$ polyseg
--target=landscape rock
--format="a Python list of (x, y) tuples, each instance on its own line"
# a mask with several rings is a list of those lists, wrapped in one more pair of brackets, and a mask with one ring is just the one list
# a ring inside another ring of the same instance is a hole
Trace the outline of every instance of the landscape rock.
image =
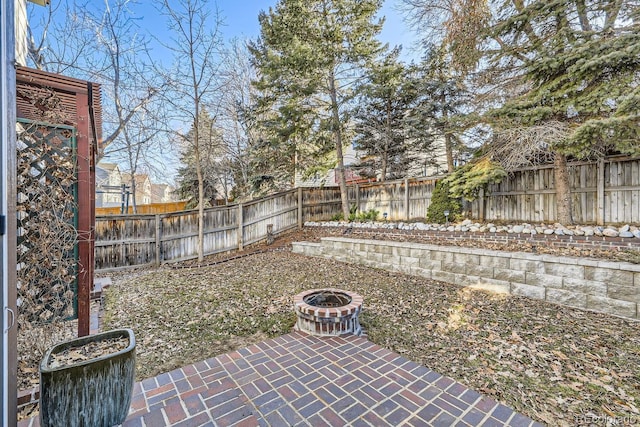
[(542, 223), (533, 225), (528, 223), (505, 225), (496, 225), (492, 223), (483, 224), (466, 219), (459, 223), (442, 224), (417, 222), (394, 222), (386, 221), (364, 222), (328, 221), (307, 221), (303, 224), (308, 227), (344, 227), (370, 229), (380, 228), (387, 229), (397, 229), (407, 231), (417, 230), (424, 231), (442, 231), (468, 233), (503, 233), (533, 235), (537, 234), (565, 236), (597, 236), (631, 238), (640, 238), (640, 227), (628, 224), (619, 227), (609, 226), (605, 227), (599, 226), (581, 225), (566, 227), (561, 224), (546, 225)]

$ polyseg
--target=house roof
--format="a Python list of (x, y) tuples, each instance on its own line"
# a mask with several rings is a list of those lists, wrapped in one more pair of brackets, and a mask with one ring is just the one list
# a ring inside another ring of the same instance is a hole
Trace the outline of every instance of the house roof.
[(100, 168), (106, 171), (112, 172), (113, 171), (120, 168), (119, 167), (118, 165), (114, 163), (98, 162), (99, 163), (95, 166), (98, 168)]
[(170, 185), (162, 183), (160, 184), (152, 184), (152, 188), (154, 192), (160, 194), (160, 193), (164, 193), (169, 186)]
[(115, 171), (119, 171), (119, 168), (117, 164), (99, 162), (96, 166), (95, 170), (96, 176), (96, 185), (102, 185), (109, 180), (109, 175)]
[[(144, 183), (148, 181), (150, 182), (150, 177), (146, 174), (136, 174), (134, 178), (135, 180), (136, 185), (144, 184)], [(121, 174), (122, 178), (122, 181), (127, 183), (131, 183), (132, 181), (131, 174), (129, 173), (123, 173)]]

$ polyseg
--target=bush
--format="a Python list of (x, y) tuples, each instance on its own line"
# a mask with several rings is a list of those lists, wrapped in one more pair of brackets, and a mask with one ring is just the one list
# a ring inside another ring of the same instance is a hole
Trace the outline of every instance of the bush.
[(449, 211), (449, 221), (456, 221), (461, 215), (462, 207), (459, 199), (450, 197), (449, 184), (442, 180), (437, 182), (427, 212), (427, 219), (429, 222), (440, 223), (446, 223), (446, 218), (444, 214), (445, 209)]
[[(363, 212), (358, 213), (356, 205), (351, 205), (350, 212), (348, 220), (350, 222), (358, 221), (359, 222), (376, 221), (379, 215), (379, 211), (373, 209)], [(332, 216), (331, 221), (342, 221), (344, 217), (342, 213)]]
[(375, 210), (376, 209), (372, 209), (365, 212), (361, 212), (356, 215), (355, 216), (354, 220), (363, 222), (370, 221), (376, 221), (379, 215), (379, 211)]

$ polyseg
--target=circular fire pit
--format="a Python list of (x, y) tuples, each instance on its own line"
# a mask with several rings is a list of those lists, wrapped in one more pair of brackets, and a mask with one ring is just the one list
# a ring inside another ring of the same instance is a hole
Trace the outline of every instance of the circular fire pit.
[(358, 319), (363, 303), (363, 297), (352, 292), (336, 289), (316, 289), (302, 292), (294, 297), (294, 305), (297, 317), (295, 329), (312, 335), (323, 336), (339, 336), (348, 334), (359, 335), (363, 332)]

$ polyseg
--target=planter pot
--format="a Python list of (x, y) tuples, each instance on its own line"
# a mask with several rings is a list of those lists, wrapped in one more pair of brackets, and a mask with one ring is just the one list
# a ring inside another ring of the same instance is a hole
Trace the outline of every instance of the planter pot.
[[(40, 365), (40, 423), (42, 427), (55, 426), (64, 426), (109, 427), (124, 423), (130, 406), (135, 375), (135, 339), (132, 329), (117, 329), (60, 343), (48, 350)], [(121, 339), (128, 338), (128, 345), (124, 349), (86, 360), (55, 367), (51, 366), (55, 356), (75, 348), (93, 344), (112, 339)]]

